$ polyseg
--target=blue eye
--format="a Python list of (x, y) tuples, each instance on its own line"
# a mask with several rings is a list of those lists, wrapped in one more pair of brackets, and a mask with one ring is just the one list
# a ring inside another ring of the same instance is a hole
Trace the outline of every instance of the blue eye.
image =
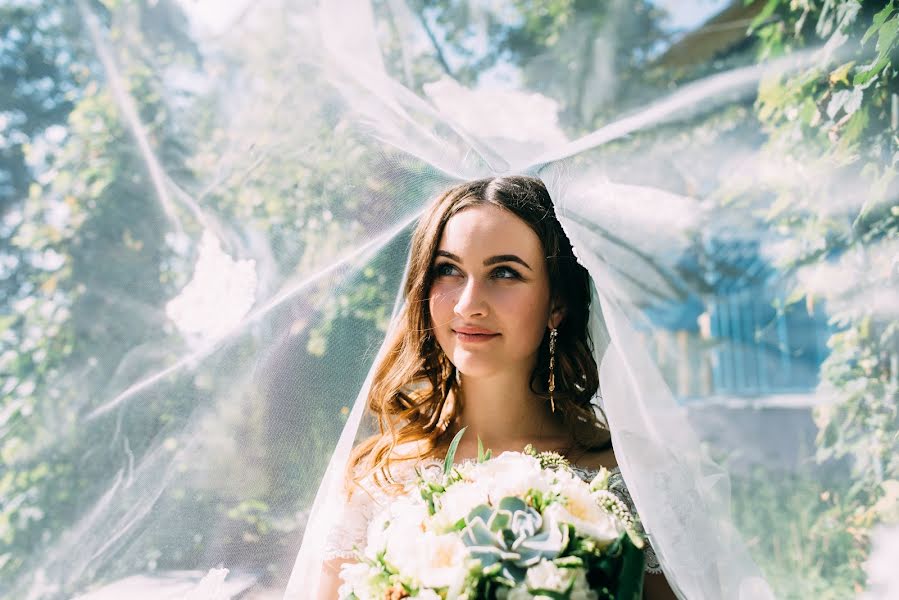
[(493, 271), (492, 276), (498, 279), (521, 279), (520, 274), (512, 268), (503, 266), (504, 267), (499, 267)]
[[(438, 263), (432, 269), (432, 273), (435, 278), (440, 277), (451, 277), (460, 275), (459, 269), (454, 265), (450, 263)], [(515, 279), (522, 279), (521, 275), (513, 268), (505, 266), (501, 266), (496, 268), (491, 272), (490, 277), (494, 279), (506, 279), (510, 280)]]
[(450, 276), (454, 275), (457, 271), (455, 267), (451, 264), (447, 263), (441, 263), (433, 267), (433, 273), (435, 277)]

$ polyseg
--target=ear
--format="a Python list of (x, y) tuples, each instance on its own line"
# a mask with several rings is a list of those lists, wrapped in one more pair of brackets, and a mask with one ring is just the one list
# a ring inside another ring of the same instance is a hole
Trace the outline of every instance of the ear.
[(566, 312), (565, 306), (556, 298), (552, 303), (548, 322), (548, 326), (550, 329), (554, 328), (558, 328), (564, 319)]

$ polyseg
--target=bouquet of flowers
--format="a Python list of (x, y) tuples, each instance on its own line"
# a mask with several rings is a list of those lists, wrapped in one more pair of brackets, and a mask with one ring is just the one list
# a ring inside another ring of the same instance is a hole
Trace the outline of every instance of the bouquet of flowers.
[(585, 600), (637, 600), (642, 597), (643, 540), (626, 505), (608, 489), (609, 472), (603, 468), (589, 484), (578, 477), (559, 453), (536, 453), (529, 445), (524, 452), (506, 452), (494, 458), (479, 445), (478, 460), (453, 466), (453, 459), (464, 429), (453, 439), (440, 474), (418, 470), (412, 493), (400, 496), (370, 522), (365, 549), (356, 548), (358, 561), (343, 566), (340, 600), (396, 600), (407, 598), (474, 600), (522, 600), (526, 598)]

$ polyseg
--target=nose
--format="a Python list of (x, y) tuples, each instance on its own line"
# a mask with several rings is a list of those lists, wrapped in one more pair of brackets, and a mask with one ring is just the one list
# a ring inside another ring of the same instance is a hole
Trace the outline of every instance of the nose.
[(454, 311), (460, 318), (467, 319), (474, 317), (485, 317), (488, 313), (487, 304), (484, 291), (481, 284), (473, 277), (468, 279), (461, 287), (454, 307)]

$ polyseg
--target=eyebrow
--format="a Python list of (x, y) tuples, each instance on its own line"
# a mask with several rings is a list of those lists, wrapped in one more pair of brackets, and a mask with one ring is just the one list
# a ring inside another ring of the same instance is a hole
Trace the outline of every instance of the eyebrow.
[[(525, 267), (529, 270), (533, 270), (524, 260), (517, 256), (512, 254), (504, 254), (490, 257), (483, 261), (484, 266), (488, 266), (504, 262), (510, 262), (517, 263)], [(461, 264), (463, 262), (460, 257), (452, 253), (438, 249), (436, 255), (448, 258)]]

